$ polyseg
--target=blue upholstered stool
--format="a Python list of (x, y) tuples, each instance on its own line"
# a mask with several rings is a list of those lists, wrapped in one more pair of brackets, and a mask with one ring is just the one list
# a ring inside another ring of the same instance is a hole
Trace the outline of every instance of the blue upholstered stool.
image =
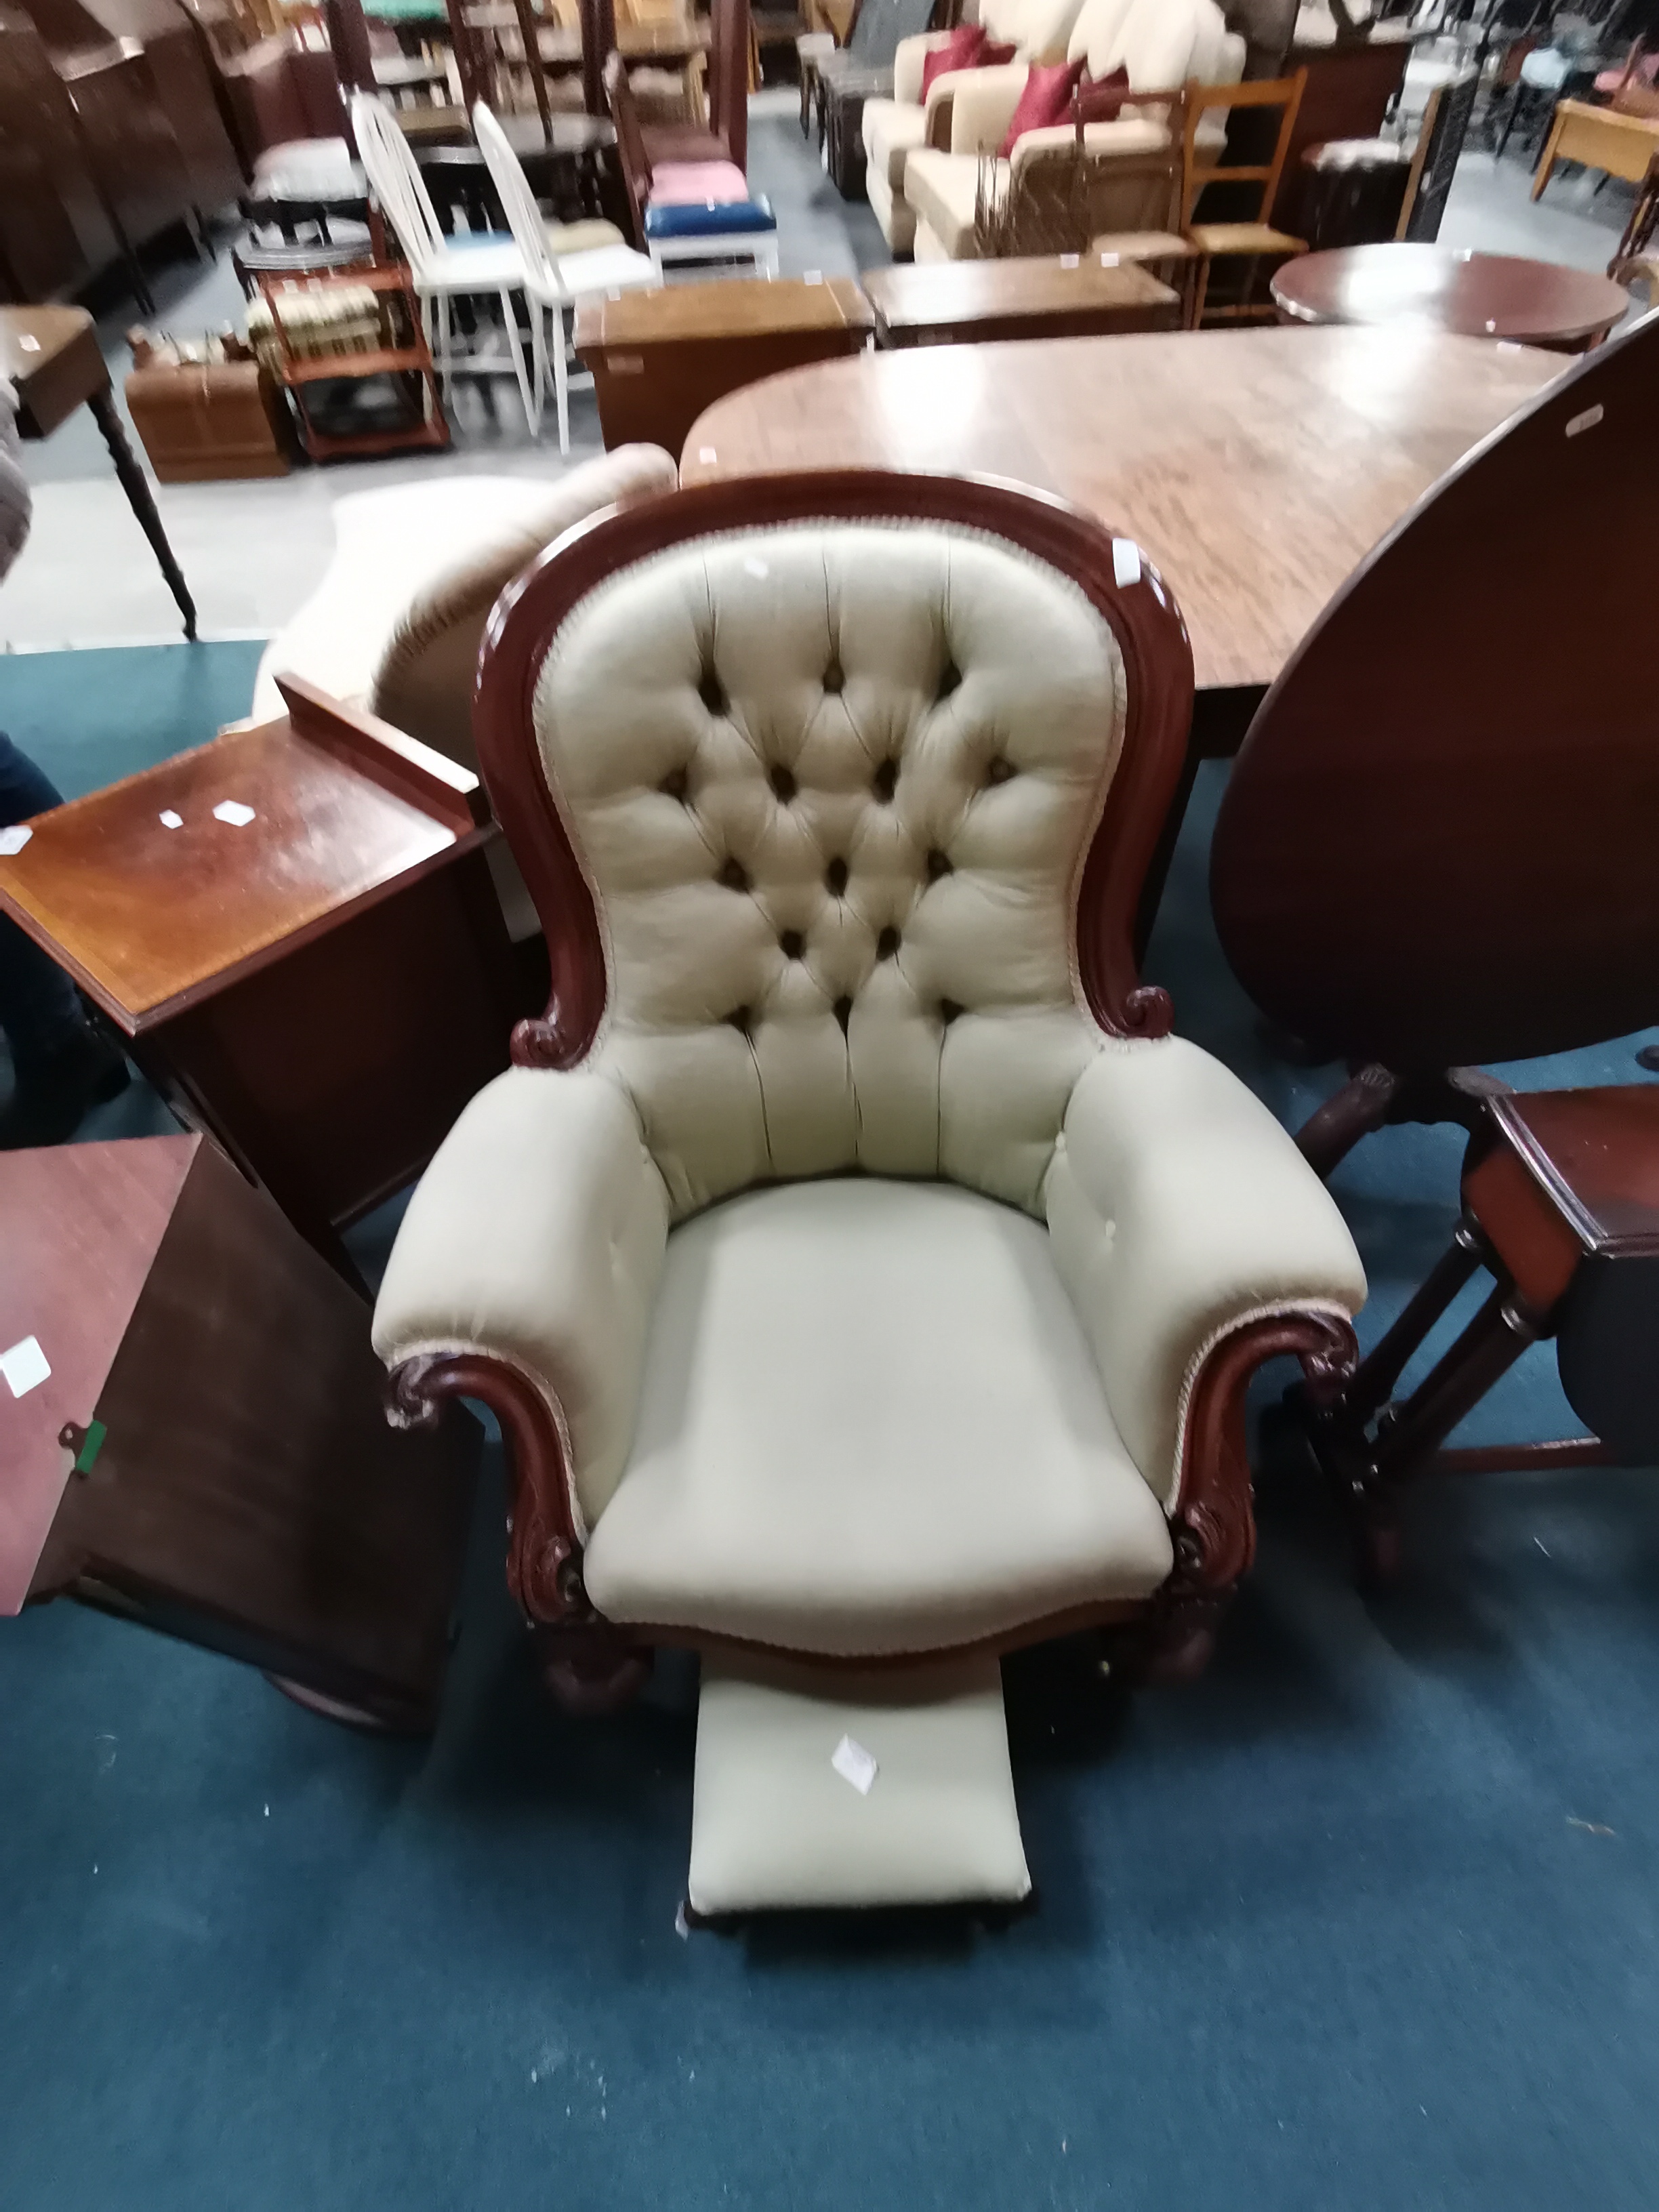
[(775, 276), (778, 269), (777, 225), (769, 202), (761, 196), (741, 199), (674, 202), (648, 206), (644, 221), (646, 248), (659, 270), (674, 263), (718, 260), (748, 261), (757, 276)]

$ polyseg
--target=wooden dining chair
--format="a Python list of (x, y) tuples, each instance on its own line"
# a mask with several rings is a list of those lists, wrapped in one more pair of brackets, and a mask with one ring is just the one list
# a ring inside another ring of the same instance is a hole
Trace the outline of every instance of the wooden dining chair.
[[(1306, 252), (1306, 242), (1274, 228), (1270, 219), (1306, 82), (1305, 69), (1290, 78), (1223, 86), (1192, 86), (1188, 94), (1184, 143), (1184, 230), (1197, 252), (1190, 327), (1202, 327), (1206, 323), (1272, 322), (1276, 319), (1272, 299), (1257, 281), (1286, 259)], [(1217, 110), (1279, 110), (1280, 119), (1270, 160), (1263, 163), (1226, 164), (1210, 159), (1197, 140), (1205, 115)], [(1200, 222), (1194, 219), (1205, 191), (1211, 186), (1256, 187), (1258, 204), (1253, 219)], [(1212, 266), (1218, 259), (1241, 260), (1244, 264), (1237, 295), (1214, 304), (1208, 298)]]

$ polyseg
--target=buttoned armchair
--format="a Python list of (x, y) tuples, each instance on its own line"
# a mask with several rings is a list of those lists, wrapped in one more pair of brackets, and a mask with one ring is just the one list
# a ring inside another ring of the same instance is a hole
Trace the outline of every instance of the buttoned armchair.
[[(851, 1805), (842, 1783), (756, 1878), (722, 1857), (757, 1833), (752, 1790), (722, 1827), (728, 1754), (766, 1738), (772, 1773), (789, 1764), (753, 1714), (858, 1711), (954, 1729), (969, 1707), (1001, 1739), (994, 1653), (1089, 1624), (1137, 1624), (1167, 1669), (1195, 1668), (1253, 1552), (1244, 1392), (1262, 1359), (1291, 1352), (1318, 1382), (1347, 1372), (1364, 1278), (1336, 1206), (1268, 1111), (1221, 1065), (1172, 1033), (1170, 999), (1137, 978), (1131, 917), (1183, 757), (1193, 690), (1185, 629), (1165, 588), (1133, 545), (1054, 502), (984, 482), (854, 473), (782, 477), (684, 489), (574, 530), (508, 591), (494, 615), (479, 675), (476, 737), (483, 777), (546, 928), (554, 977), (548, 1012), (514, 1034), (512, 1069), (473, 1099), (413, 1194), (374, 1319), (397, 1419), (420, 1423), (458, 1394), (499, 1414), (514, 1468), (508, 1577), (566, 1698), (604, 1705), (636, 1682), (654, 1643), (704, 1652), (693, 1903), (805, 1902), (876, 1897), (1019, 1892), (1018, 1873), (868, 1870), (857, 1838), (817, 1887), (799, 1869)], [(905, 1757), (895, 1748), (888, 1798), (903, 1803)]]

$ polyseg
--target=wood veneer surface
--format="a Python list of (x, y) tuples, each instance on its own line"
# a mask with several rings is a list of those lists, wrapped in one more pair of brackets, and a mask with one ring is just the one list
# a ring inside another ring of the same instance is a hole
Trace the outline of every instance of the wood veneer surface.
[(683, 451), (683, 482), (806, 469), (858, 467), (990, 474), (1060, 495), (1144, 544), (1174, 592), (1189, 627), (1200, 688), (1269, 684), (1325, 605), (1364, 555), (1452, 464), (1563, 370), (1559, 357), (1440, 333), (1335, 328), (1136, 335), (894, 350), (800, 368), (722, 398), (694, 422)]

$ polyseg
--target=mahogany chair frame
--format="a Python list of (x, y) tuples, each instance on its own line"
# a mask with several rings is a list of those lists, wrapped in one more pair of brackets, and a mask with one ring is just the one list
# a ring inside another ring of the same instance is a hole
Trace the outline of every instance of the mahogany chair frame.
[[(955, 525), (985, 531), (1068, 576), (1112, 627), (1125, 660), (1128, 724), (1080, 876), (1074, 919), (1077, 969), (1086, 1007), (1109, 1036), (1158, 1038), (1173, 1024), (1169, 994), (1140, 982), (1133, 942), (1139, 891), (1182, 770), (1194, 692), (1191, 653), (1178, 611), (1143, 554), (1135, 582), (1118, 581), (1110, 531), (1065, 503), (986, 479), (838, 471), (709, 484), (589, 519), (547, 550), (497, 602), (481, 658), (474, 726), (483, 775), (546, 931), (551, 985), (545, 1013), (517, 1024), (511, 1042), (514, 1066), (558, 1070), (580, 1066), (592, 1048), (605, 1006), (608, 977), (596, 904), (542, 769), (532, 714), (537, 678), (561, 626), (587, 593), (623, 568), (713, 532), (785, 526), (813, 520)], [(1150, 1601), (1103, 1601), (993, 1639), (999, 1649), (1094, 1626), (1135, 1624), (1149, 1663), (1164, 1676), (1190, 1675), (1207, 1659), (1220, 1614), (1252, 1559), (1255, 1540), (1245, 1424), (1246, 1389), (1265, 1359), (1296, 1355), (1316, 1395), (1338, 1389), (1357, 1357), (1347, 1322), (1311, 1314), (1248, 1321), (1222, 1337), (1206, 1355), (1193, 1385), (1172, 1524), (1176, 1568)], [(476, 1397), (495, 1410), (508, 1443), (514, 1490), (507, 1577), (515, 1597), (540, 1632), (549, 1686), (565, 1701), (605, 1707), (637, 1686), (653, 1641), (735, 1649), (729, 1639), (605, 1623), (586, 1597), (556, 1421), (542, 1392), (520, 1369), (485, 1355), (416, 1355), (392, 1372), (388, 1404), (395, 1422), (426, 1427), (452, 1397)]]
[[(1273, 322), (1276, 314), (1271, 299), (1255, 304), (1251, 299), (1257, 264), (1265, 257), (1277, 263), (1306, 251), (1305, 242), (1274, 230), (1267, 219), (1274, 204), (1308, 77), (1304, 68), (1291, 77), (1221, 86), (1188, 85), (1184, 135), (1182, 227), (1200, 249), (1194, 287), (1190, 327), (1200, 327), (1206, 313), (1211, 264), (1215, 258), (1245, 258), (1250, 264), (1238, 302), (1207, 309), (1214, 321)], [(1271, 157), (1267, 162), (1226, 165), (1200, 159), (1196, 134), (1206, 113), (1220, 107), (1232, 113), (1243, 110), (1282, 111)], [(1206, 189), (1212, 185), (1260, 186), (1259, 205), (1255, 218), (1206, 225), (1194, 223), (1194, 213)], [(1206, 246), (1203, 234), (1231, 229), (1259, 231), (1274, 241), (1272, 245)]]

